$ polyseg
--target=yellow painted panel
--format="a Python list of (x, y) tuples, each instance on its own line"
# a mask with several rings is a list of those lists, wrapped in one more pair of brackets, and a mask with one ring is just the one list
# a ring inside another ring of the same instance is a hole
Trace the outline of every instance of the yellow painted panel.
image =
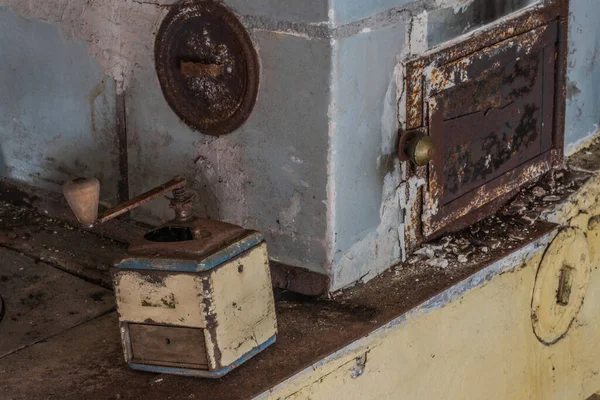
[(200, 276), (189, 274), (177, 274), (171, 273), (156, 281), (148, 277), (151, 273), (144, 271), (119, 271), (116, 277), (115, 294), (121, 321), (144, 323), (152, 323), (181, 326), (205, 328), (206, 324), (204, 313), (202, 282)]
[(586, 299), (570, 330), (563, 339), (550, 346), (541, 343), (533, 333), (531, 317), (531, 301), (536, 271), (545, 249), (541, 248), (522, 268), (493, 277), (491, 281), (470, 291), (441, 308), (425, 313), (413, 315), (400, 323), (379, 330), (319, 364), (313, 366), (259, 397), (271, 399), (500, 399), (585, 399), (600, 389), (600, 294), (600, 277), (597, 268), (592, 268), (591, 280)]
[(244, 255), (230, 261), (225, 265), (215, 270), (211, 277), (213, 292), (213, 312), (217, 319), (216, 334), (217, 345), (221, 353), (221, 365), (227, 365), (236, 360), (256, 347), (262, 344), (276, 334), (276, 320), (273, 293), (271, 283), (266, 244), (262, 243)]

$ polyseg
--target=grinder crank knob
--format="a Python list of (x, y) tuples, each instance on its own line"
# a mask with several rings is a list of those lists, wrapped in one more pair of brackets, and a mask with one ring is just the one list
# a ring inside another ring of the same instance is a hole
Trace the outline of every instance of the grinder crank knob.
[(79, 178), (66, 182), (63, 186), (63, 193), (69, 205), (79, 222), (86, 227), (91, 227), (97, 219), (98, 213), (100, 186), (98, 179), (94, 178)]

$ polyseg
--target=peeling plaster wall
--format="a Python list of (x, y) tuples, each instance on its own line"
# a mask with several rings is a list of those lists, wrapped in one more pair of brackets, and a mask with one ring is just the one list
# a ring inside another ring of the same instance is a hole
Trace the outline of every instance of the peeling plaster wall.
[[(396, 64), (533, 4), (536, 0), (309, 0), (302, 2), (291, 0), (226, 0), (249, 30), (261, 59), (261, 80), (258, 101), (248, 122), (234, 133), (216, 139), (191, 130), (176, 117), (163, 98), (154, 69), (153, 47), (156, 30), (173, 0), (0, 0), (0, 10), (7, 23), (0, 27), (4, 53), (15, 54), (0, 61), (3, 76), (7, 76), (0, 119), (0, 134), (3, 138), (0, 165), (3, 174), (56, 190), (63, 181), (76, 175), (97, 175), (102, 181), (103, 199), (116, 199), (119, 168), (116, 113), (117, 103), (125, 107), (129, 190), (132, 196), (181, 173), (198, 194), (195, 212), (201, 216), (225, 220), (264, 232), (272, 259), (331, 275), (333, 290), (372, 277), (402, 259), (402, 204), (412, 200), (400, 197), (401, 173), (395, 154), (398, 127), (404, 122), (396, 103), (403, 71)], [(580, 144), (598, 125), (600, 75), (595, 56), (600, 38), (594, 19), (600, 7), (595, 0), (579, 0), (572, 3), (566, 140), (570, 150)], [(156, 224), (172, 216), (165, 201), (154, 202), (134, 213), (137, 218)]]
[(326, 0), (304, 0), (300, 1), (294, 0), (227, 0), (226, 3), (238, 13), (242, 15), (249, 15), (261, 17), (266, 17), (283, 21), (306, 23), (317, 25), (327, 24), (328, 20), (328, 9)]
[(50, 24), (57, 25), (60, 29), (64, 39), (85, 42), (90, 57), (100, 63), (107, 74), (118, 82), (118, 88), (121, 92), (126, 89), (131, 78), (137, 71), (140, 61), (153, 48), (154, 34), (163, 16), (167, 11), (166, 5), (173, 3), (177, 0), (159, 0), (153, 1), (131, 0), (97, 0), (83, 1), (61, 0), (0, 0), (0, 6), (7, 6), (23, 17), (32, 20), (36, 20)]
[(409, 4), (420, 2), (413, 0), (371, 0), (367, 1), (363, 0), (329, 0), (330, 14), (330, 23), (334, 26), (339, 26), (367, 18), (380, 13), (384, 13), (391, 9), (399, 9)]

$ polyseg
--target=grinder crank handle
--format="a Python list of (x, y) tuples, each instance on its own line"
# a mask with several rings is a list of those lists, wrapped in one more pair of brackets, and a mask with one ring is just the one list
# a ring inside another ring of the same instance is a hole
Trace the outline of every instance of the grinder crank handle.
[(63, 192), (68, 203), (80, 223), (85, 226), (90, 227), (97, 222), (103, 223), (167, 193), (184, 187), (186, 183), (186, 179), (179, 177), (175, 178), (151, 190), (137, 196), (125, 202), (110, 208), (98, 214), (99, 192), (99, 184), (98, 180), (94, 178), (88, 179), (84, 178), (80, 178), (67, 182), (63, 187)]
[(100, 213), (97, 220), (98, 222), (102, 223), (121, 215), (137, 207), (176, 189), (183, 188), (186, 183), (186, 179), (179, 177), (175, 177), (175, 178), (159, 186), (114, 207), (108, 209)]

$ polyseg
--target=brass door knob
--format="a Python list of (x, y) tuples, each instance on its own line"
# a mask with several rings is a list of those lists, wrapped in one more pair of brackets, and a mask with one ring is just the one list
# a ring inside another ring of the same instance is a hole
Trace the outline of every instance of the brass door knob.
[(408, 157), (415, 165), (419, 166), (423, 166), (428, 164), (433, 159), (434, 151), (434, 145), (432, 140), (430, 136), (422, 135), (416, 135), (408, 141), (406, 148), (406, 153)]

